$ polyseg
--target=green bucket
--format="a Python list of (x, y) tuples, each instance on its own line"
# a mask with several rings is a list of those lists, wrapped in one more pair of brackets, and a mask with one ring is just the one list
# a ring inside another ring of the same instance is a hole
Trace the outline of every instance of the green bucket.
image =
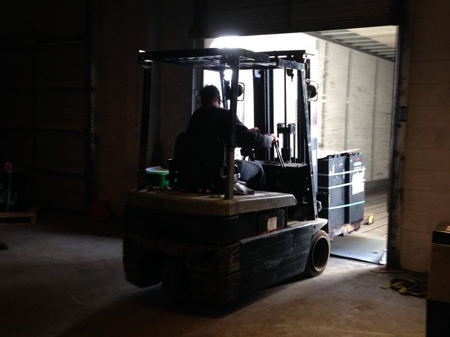
[(169, 185), (169, 181), (166, 178), (169, 173), (169, 169), (165, 169), (160, 166), (156, 166), (154, 167), (150, 167), (146, 169), (146, 179), (154, 186), (159, 186), (163, 187)]

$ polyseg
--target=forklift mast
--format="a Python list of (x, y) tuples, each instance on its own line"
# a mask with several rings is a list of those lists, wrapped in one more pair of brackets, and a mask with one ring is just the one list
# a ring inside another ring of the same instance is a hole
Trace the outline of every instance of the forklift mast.
[[(295, 51), (278, 51), (262, 52), (272, 57), (283, 57), (289, 60), (304, 64), (304, 73), (306, 84), (306, 93), (302, 84), (302, 80), (299, 76), (297, 87), (299, 92), (298, 97), (307, 97), (307, 101), (306, 105), (300, 100), (297, 101), (297, 116), (296, 125), (293, 123), (288, 123), (286, 116), (286, 81), (288, 76), (293, 76), (291, 69), (285, 69), (284, 80), (284, 87), (285, 117), (283, 121), (275, 121), (274, 106), (274, 79), (273, 68), (267, 71), (261, 70), (254, 71), (253, 77), (254, 97), (254, 124), (260, 126), (259, 128), (269, 134), (274, 133), (283, 134), (283, 160), (303, 163), (307, 162), (308, 142), (302, 135), (305, 122), (301, 112), (307, 105), (307, 119), (306, 123), (310, 129), (310, 141), (312, 164), (313, 168), (315, 189), (317, 190), (317, 135), (311, 131), (318, 121), (313, 116), (311, 107), (313, 100), (317, 95), (317, 88), (311, 84), (311, 59), (314, 55), (302, 50)], [(274, 160), (274, 152), (272, 147), (271, 149), (257, 152), (255, 158), (259, 160)], [(295, 139), (292, 145), (289, 141), (289, 135), (294, 135)], [(293, 151), (292, 156), (290, 149), (293, 145)]]
[[(302, 65), (301, 69), (297, 69), (297, 92), (296, 123), (288, 123), (287, 116), (287, 101), (286, 82), (288, 77), (294, 78), (294, 69), (288, 67), (284, 68), (284, 120), (275, 120), (274, 105), (274, 69), (263, 69), (255, 70), (253, 74), (254, 100), (254, 122), (263, 132), (281, 134), (282, 140), (281, 156), (284, 162), (306, 164), (311, 168), (311, 188), (313, 196), (307, 197), (307, 203), (316, 204), (317, 178), (317, 135), (311, 132), (317, 121), (311, 114), (311, 102), (317, 94), (317, 89), (311, 83), (311, 66), (310, 62), (313, 55), (303, 50), (293, 51), (276, 51), (262, 52), (272, 59), (281, 59)], [(256, 160), (273, 162), (275, 158), (274, 149), (256, 151), (255, 156)], [(285, 183), (292, 184), (292, 179), (296, 180), (301, 179), (301, 175), (294, 175)], [(291, 192), (297, 197), (301, 196), (288, 188), (286, 192)], [(314, 216), (317, 216), (317, 209), (314, 207)], [(292, 136), (294, 142), (290, 142)]]

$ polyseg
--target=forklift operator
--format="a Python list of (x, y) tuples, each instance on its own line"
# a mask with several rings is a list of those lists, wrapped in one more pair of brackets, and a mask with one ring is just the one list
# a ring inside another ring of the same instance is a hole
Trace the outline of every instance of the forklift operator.
[[(204, 134), (211, 136), (217, 137), (226, 143), (228, 143), (230, 131), (230, 111), (220, 107), (221, 101), (219, 90), (213, 85), (207, 85), (200, 92), (202, 106), (193, 113), (188, 126), (187, 133)], [(260, 133), (257, 127), (249, 129), (237, 118), (236, 123), (236, 143), (238, 147), (253, 149), (269, 148), (273, 143), (278, 141), (276, 134), (264, 135)], [(246, 182), (248, 187), (257, 190), (263, 190), (265, 187), (265, 176), (263, 168), (259, 162), (253, 161), (236, 160), (235, 163), (240, 174), (240, 180)]]

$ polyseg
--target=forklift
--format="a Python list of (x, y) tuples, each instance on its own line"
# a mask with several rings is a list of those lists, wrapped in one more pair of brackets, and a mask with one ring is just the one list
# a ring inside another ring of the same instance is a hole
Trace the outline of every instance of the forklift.
[[(330, 254), (329, 229), (327, 219), (317, 218), (320, 205), (316, 199), (316, 179), (313, 162), (318, 159), (312, 155), (309, 108), (310, 100), (318, 93), (309, 80), (309, 55), (304, 51), (255, 52), (243, 49), (196, 49), (180, 51), (139, 52), (139, 63), (144, 69), (143, 97), (138, 178), (137, 188), (128, 193), (125, 212), (123, 250), (123, 265), (127, 281), (142, 288), (161, 283), (164, 291), (169, 297), (208, 303), (226, 303), (300, 274), (312, 277), (322, 274), (327, 265)], [(169, 161), (169, 187), (152, 187), (146, 179), (147, 150), (152, 70), (154, 61), (217, 72), (220, 77), (224, 107), (230, 110), (230, 137), (226, 144), (216, 140), (204, 140), (196, 146), (189, 146), (190, 140), (183, 133), (176, 139), (173, 159)], [(255, 125), (268, 134), (277, 132), (282, 141), (282, 146), (264, 150), (242, 149), (241, 153), (251, 160), (258, 160), (265, 170), (267, 185), (266, 191), (255, 191), (251, 194), (241, 194), (234, 191), (240, 183), (235, 164), (237, 103), (240, 92), (239, 72), (243, 70), (253, 71)], [(288, 98), (285, 90), (284, 103), (290, 100), (296, 104), (296, 123), (287, 123), (286, 111), (282, 121), (274, 122), (273, 95), (273, 72), (277, 69), (284, 71), (284, 78), (297, 79), (297, 95)], [(231, 81), (226, 81), (224, 72), (228, 69), (232, 70)]]

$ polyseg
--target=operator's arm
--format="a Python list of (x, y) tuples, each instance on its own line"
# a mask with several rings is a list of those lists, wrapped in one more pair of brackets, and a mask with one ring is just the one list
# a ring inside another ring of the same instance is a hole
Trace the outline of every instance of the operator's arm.
[(246, 127), (238, 118), (236, 121), (236, 142), (239, 147), (254, 149), (267, 148), (271, 146), (274, 140), (273, 137), (256, 132), (253, 132)]

